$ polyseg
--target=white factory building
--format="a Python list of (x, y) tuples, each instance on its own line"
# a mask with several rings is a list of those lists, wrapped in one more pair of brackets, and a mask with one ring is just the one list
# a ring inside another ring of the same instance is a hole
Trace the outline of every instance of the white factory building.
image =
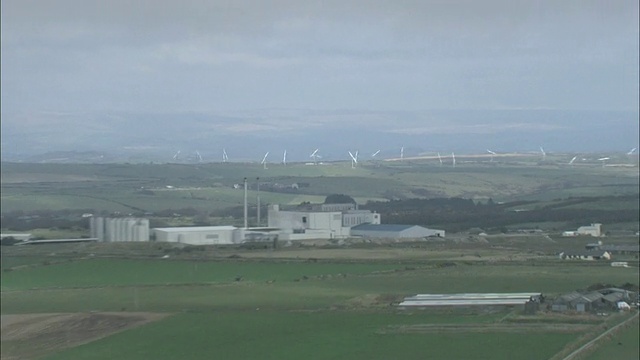
[(90, 217), (90, 228), (91, 238), (96, 238), (102, 242), (134, 242), (149, 241), (149, 220), (142, 218), (114, 218)]
[(268, 226), (263, 228), (239, 228), (232, 226), (215, 226), (159, 228), (153, 229), (154, 240), (160, 242), (170, 242), (194, 245), (213, 245), (240, 244), (246, 242), (288, 241), (301, 240), (332, 239), (342, 239), (352, 237), (389, 238), (393, 239), (406, 238), (444, 237), (444, 231), (431, 229), (413, 225), (380, 225), (381, 218), (380, 214), (367, 210), (358, 210), (356, 204), (311, 204), (305, 207), (292, 210), (281, 210), (279, 205), (269, 205), (268, 210)]
[(271, 205), (268, 210), (268, 227), (278, 229), (279, 239), (284, 240), (330, 239), (348, 238), (351, 234), (351, 227), (357, 225), (365, 223), (380, 223), (380, 215), (367, 210), (356, 210), (355, 204), (319, 204), (303, 210), (285, 211), (280, 210), (279, 205)]
[(602, 231), (602, 224), (598, 223), (594, 223), (589, 226), (582, 226), (577, 229), (577, 231), (566, 231), (562, 233), (562, 236), (568, 237), (577, 236), (591, 236), (598, 237), (603, 236)]

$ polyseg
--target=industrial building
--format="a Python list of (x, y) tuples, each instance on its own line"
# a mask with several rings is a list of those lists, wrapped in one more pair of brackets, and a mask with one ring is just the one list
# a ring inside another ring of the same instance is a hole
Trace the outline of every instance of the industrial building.
[(445, 231), (443, 230), (430, 229), (415, 225), (374, 224), (361, 224), (351, 228), (351, 236), (354, 236), (370, 238), (388, 238), (392, 239), (411, 238), (440, 237), (445, 237)]
[(603, 236), (602, 229), (602, 224), (598, 223), (594, 223), (588, 226), (582, 226), (577, 229), (577, 231), (566, 231), (561, 234), (565, 237), (582, 236), (590, 236), (599, 237)]
[(320, 211), (281, 211), (278, 205), (271, 205), (268, 209), (268, 228), (278, 228), (279, 239), (286, 240), (327, 239), (347, 238), (350, 234), (350, 228), (343, 226), (343, 214), (339, 211), (330, 211), (326, 212)]
[(588, 250), (593, 250), (606, 251), (613, 255), (613, 254), (622, 255), (638, 255), (640, 252), (640, 245), (627, 245), (629, 244), (621, 245), (615, 245), (611, 244), (605, 245), (600, 241), (597, 243), (586, 244), (585, 249)]
[(90, 217), (90, 233), (91, 238), (96, 238), (102, 242), (134, 242), (149, 241), (149, 220), (142, 218), (114, 218)]
[(380, 214), (372, 212), (368, 210), (358, 210), (356, 205), (351, 203), (345, 204), (310, 204), (303, 208), (290, 211), (285, 211), (281, 210), (279, 205), (271, 205), (268, 210), (268, 227), (279, 229), (280, 239), (287, 240), (324, 239), (333, 239), (346, 238), (351, 236), (351, 227), (365, 223), (380, 224)]

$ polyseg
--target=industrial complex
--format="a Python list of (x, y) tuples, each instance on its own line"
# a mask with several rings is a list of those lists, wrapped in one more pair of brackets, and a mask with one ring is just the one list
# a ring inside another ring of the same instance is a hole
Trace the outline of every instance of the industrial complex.
[(279, 205), (268, 205), (267, 227), (204, 226), (190, 227), (166, 227), (149, 229), (149, 219), (139, 218), (126, 218), (90, 217), (90, 237), (101, 242), (135, 242), (146, 241), (173, 242), (194, 245), (216, 245), (239, 244), (246, 242), (281, 240), (286, 241), (358, 238), (415, 239), (446, 236), (444, 230), (430, 229), (415, 225), (381, 224), (381, 214), (367, 210), (360, 210), (353, 202), (342, 204), (308, 204), (288, 210), (282, 210)]

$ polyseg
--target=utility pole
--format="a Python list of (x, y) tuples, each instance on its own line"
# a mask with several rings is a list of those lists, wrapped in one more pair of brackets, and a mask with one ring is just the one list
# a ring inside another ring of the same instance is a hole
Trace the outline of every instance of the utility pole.
[(261, 207), (260, 200), (260, 186), (259, 177), (256, 178), (257, 184), (257, 227), (259, 227), (261, 226), (260, 207)]
[(248, 219), (247, 197), (247, 179), (245, 176), (244, 181), (244, 228), (246, 229), (248, 226), (248, 222), (247, 217)]

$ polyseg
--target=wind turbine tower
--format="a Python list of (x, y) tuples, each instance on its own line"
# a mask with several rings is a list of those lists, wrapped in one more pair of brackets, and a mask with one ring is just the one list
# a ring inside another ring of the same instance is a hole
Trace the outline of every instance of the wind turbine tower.
[(490, 155), (491, 154), (490, 160), (492, 163), (494, 159), (494, 155), (496, 155), (496, 153), (495, 152), (488, 149), (487, 150), (487, 151)]
[(577, 158), (577, 156), (574, 156), (569, 162), (568, 164), (572, 166), (574, 162)]
[(319, 150), (320, 149), (315, 149), (310, 156), (313, 160), (314, 165), (317, 165), (317, 159), (318, 155), (317, 154)]
[(609, 157), (602, 157), (604, 158), (599, 158), (598, 161), (602, 161), (602, 166), (604, 169), (606, 162), (606, 161), (610, 159)]
[(358, 165), (357, 164), (358, 151), (355, 152), (355, 155), (348, 151), (348, 152), (350, 156), (352, 161), (351, 162), (351, 167), (354, 168)]
[(262, 163), (264, 169), (267, 169), (267, 157), (269, 154), (269, 152), (267, 151), (264, 156), (261, 162), (261, 165)]
[(455, 154), (452, 151), (452, 165), (455, 169), (456, 163)]
[(401, 147), (400, 156), (400, 160), (403, 161), (404, 155), (404, 146)]
[(284, 166), (286, 166), (286, 160), (287, 152), (288, 151), (284, 150), (282, 163), (283, 163)]

